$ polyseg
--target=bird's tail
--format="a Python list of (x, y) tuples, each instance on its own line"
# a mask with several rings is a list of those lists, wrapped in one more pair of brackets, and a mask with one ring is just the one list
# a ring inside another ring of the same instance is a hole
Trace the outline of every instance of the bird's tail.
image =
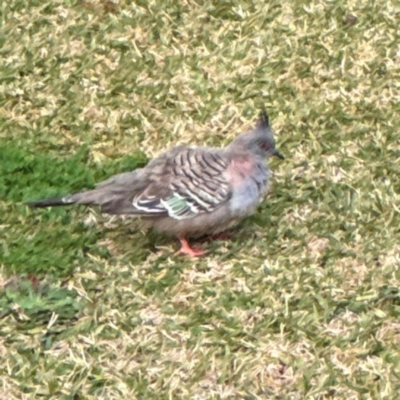
[(39, 200), (35, 201), (31, 201), (26, 203), (29, 207), (34, 208), (42, 208), (60, 206), (67, 206), (73, 204), (77, 202), (73, 199), (73, 196), (65, 196), (63, 197), (57, 197)]
[(29, 206), (33, 208), (41, 208), (61, 206), (66, 206), (75, 204), (90, 205), (95, 205), (103, 207), (108, 203), (113, 200), (115, 195), (118, 195), (118, 192), (110, 190), (106, 188), (100, 188), (76, 193), (67, 195), (62, 197), (57, 197), (39, 200), (26, 203)]

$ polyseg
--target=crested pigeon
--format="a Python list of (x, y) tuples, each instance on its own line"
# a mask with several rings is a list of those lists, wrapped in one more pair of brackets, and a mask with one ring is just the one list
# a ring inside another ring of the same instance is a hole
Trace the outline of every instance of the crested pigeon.
[(255, 127), (251, 130), (239, 136), (225, 148), (195, 147), (180, 145), (172, 148), (149, 162), (146, 167), (116, 175), (100, 183), (92, 190), (84, 191), (62, 197), (41, 200), (28, 203), (31, 207), (47, 207), (79, 204), (99, 206), (102, 213), (139, 216), (145, 225), (177, 237), (181, 244), (180, 253), (192, 256), (200, 256), (206, 252), (191, 247), (187, 239), (221, 233), (245, 217), (251, 215), (260, 201), (267, 192), (270, 175), (265, 159), (272, 155), (284, 158), (276, 148), (267, 113), (263, 110)]

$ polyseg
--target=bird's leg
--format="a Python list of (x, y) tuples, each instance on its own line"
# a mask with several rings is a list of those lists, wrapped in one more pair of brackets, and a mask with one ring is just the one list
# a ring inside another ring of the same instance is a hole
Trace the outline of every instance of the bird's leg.
[(181, 248), (180, 249), (177, 253), (179, 253), (191, 256), (192, 257), (196, 257), (204, 255), (207, 252), (203, 250), (198, 250), (191, 248), (188, 242), (185, 238), (181, 237), (179, 239), (181, 244)]

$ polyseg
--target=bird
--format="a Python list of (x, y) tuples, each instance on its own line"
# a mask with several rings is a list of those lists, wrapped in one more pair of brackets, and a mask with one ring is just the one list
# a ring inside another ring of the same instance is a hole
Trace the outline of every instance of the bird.
[(150, 161), (145, 167), (115, 175), (99, 183), (91, 190), (86, 190), (65, 196), (34, 201), (27, 203), (31, 208), (39, 208), (79, 204), (99, 207), (101, 212), (105, 214), (138, 216), (145, 226), (178, 238), (181, 246), (177, 253), (195, 257), (205, 254), (204, 250), (195, 248), (190, 245), (189, 240), (207, 235), (217, 235), (235, 225), (244, 218), (251, 215), (267, 193), (270, 185), (270, 170), (266, 162), (269, 157), (274, 156), (284, 160), (283, 155), (276, 149), (274, 137), (266, 110), (262, 108), (257, 122), (253, 128), (241, 134), (224, 148), (208, 147), (203, 146), (195, 147), (184, 144), (173, 147)]

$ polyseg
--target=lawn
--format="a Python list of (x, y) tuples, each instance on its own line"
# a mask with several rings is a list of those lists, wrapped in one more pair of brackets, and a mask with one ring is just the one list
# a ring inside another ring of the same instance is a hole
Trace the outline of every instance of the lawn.
[[(400, 390), (400, 180), (400, 55), (399, 6), (393, 1), (349, 1), (142, 0), (3, 0), (0, 5), (0, 290), (0, 400), (47, 399), (76, 400), (97, 399), (396, 399)], [(209, 253), (198, 260), (176, 255), (177, 239), (144, 231), (135, 220), (105, 216), (88, 207), (30, 210), (24, 202), (86, 189), (113, 174), (138, 168), (172, 144), (225, 146), (238, 134), (252, 127), (263, 104), (267, 108), (283, 160), (269, 160), (273, 175), (271, 191), (255, 213), (232, 231), (232, 240), (200, 243)]]

